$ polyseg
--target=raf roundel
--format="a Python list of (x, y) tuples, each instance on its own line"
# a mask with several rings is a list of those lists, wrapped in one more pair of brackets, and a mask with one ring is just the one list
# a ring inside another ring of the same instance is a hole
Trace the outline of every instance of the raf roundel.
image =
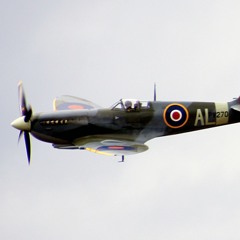
[(164, 121), (167, 126), (171, 128), (180, 128), (184, 126), (187, 122), (189, 117), (189, 115), (188, 111), (186, 107), (180, 104), (175, 103), (169, 105), (165, 108), (163, 118), (164, 116)]

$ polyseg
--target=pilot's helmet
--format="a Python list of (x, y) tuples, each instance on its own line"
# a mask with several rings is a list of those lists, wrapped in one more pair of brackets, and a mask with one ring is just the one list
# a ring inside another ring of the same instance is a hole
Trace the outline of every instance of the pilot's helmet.
[(140, 107), (140, 102), (138, 101), (136, 101), (134, 105), (135, 110), (136, 109), (139, 109)]
[(130, 101), (126, 101), (125, 104), (126, 109), (133, 107), (132, 106), (132, 102)]

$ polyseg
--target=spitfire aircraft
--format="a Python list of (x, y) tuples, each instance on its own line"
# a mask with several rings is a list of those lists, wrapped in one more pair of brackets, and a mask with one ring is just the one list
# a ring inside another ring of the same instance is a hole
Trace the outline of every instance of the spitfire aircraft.
[(12, 126), (20, 131), (19, 139), (24, 134), (28, 161), (30, 163), (31, 148), (29, 133), (38, 139), (45, 142), (52, 143), (54, 148), (63, 149), (72, 149), (87, 150), (95, 153), (108, 155), (121, 156), (124, 162), (124, 155), (140, 153), (145, 151), (149, 148), (145, 143), (153, 138), (177, 134), (230, 124), (240, 122), (240, 97), (232, 101), (224, 103), (208, 102), (172, 102), (156, 101), (156, 88), (154, 88), (154, 101), (140, 101), (136, 99), (121, 99), (109, 108), (103, 108), (89, 101), (79, 98), (68, 96), (63, 96), (55, 99), (53, 103), (54, 111), (46, 113), (33, 113), (31, 106), (27, 104), (22, 84), (20, 81), (18, 88), (21, 116), (11, 123)]

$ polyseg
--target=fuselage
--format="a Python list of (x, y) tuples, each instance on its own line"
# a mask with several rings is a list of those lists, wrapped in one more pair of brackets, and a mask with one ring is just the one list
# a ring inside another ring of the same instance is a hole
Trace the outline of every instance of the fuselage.
[(31, 106), (27, 104), (21, 81), (18, 86), (18, 90), (21, 116), (13, 121), (11, 125), (20, 131), (19, 139), (24, 136), (28, 161), (30, 164), (31, 152), (31, 143), (29, 133), (38, 139), (47, 142), (52, 143), (54, 148), (63, 149), (76, 149), (87, 150), (91, 152), (108, 155), (121, 155), (124, 162), (124, 155), (140, 153), (145, 151), (149, 148), (145, 143), (153, 138), (200, 130), (240, 122), (240, 97), (230, 102), (225, 103), (207, 102), (168, 102), (156, 101), (156, 94), (154, 94), (154, 101), (140, 101), (136, 99), (121, 99), (109, 108), (102, 108), (96, 104), (84, 99), (70, 96), (62, 96), (54, 99), (53, 106), (55, 111), (47, 113), (39, 113), (33, 114)]
[(111, 139), (132, 141), (140, 143), (144, 143), (153, 138), (193, 131), (229, 124), (235, 123), (240, 121), (240, 113), (231, 107), (238, 104), (238, 100), (227, 103), (203, 102), (164, 102), (158, 101), (152, 102), (148, 102), (146, 106), (136, 109), (110, 108), (86, 110), (68, 110), (34, 114), (31, 120), (31, 134), (40, 140), (56, 144), (74, 145), (74, 143), (78, 138), (78, 143), (82, 141), (82, 145), (94, 139)]

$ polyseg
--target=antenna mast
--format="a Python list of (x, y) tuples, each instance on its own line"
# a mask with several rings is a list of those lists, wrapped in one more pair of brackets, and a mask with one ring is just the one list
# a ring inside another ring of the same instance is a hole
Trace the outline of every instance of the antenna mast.
[(156, 83), (154, 83), (154, 101), (156, 101)]

